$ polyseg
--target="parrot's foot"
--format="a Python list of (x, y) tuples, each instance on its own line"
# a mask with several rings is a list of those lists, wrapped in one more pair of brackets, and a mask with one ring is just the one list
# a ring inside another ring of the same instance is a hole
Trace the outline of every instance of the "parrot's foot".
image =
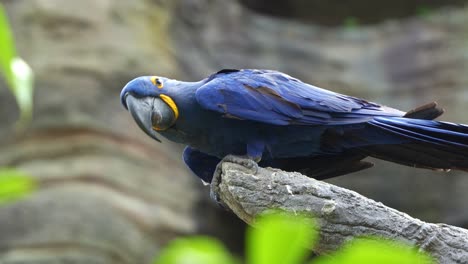
[(228, 162), (240, 165), (252, 171), (252, 174), (256, 174), (258, 170), (259, 167), (257, 161), (258, 163), (261, 159), (261, 155), (260, 157), (240, 156), (232, 155), (228, 155), (222, 159), (218, 166), (224, 162)]
[[(247, 156), (249, 157), (243, 158), (251, 161), (252, 161), (256, 164), (257, 164), (261, 161), (262, 157), (260, 156), (253, 157)], [(250, 166), (246, 166), (244, 167), (248, 167)], [(257, 167), (258, 169), (258, 164)]]
[(222, 169), (222, 165), (224, 162), (228, 162), (240, 165), (250, 170), (252, 174), (256, 174), (259, 168), (257, 162), (252, 159), (242, 156), (228, 155), (221, 160), (216, 167), (211, 183), (211, 187), (210, 194), (211, 198), (223, 207), (225, 207), (221, 201), (218, 196), (219, 189), (219, 185), (221, 181)]
[(263, 141), (253, 141), (246, 145), (247, 152), (247, 156), (248, 158), (253, 160), (257, 163), (259, 163), (261, 161), (262, 155), (265, 149), (265, 145)]

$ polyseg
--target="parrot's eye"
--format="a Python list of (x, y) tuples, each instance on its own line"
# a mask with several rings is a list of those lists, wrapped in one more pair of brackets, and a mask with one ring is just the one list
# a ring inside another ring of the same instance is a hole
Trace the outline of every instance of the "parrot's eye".
[(153, 84), (154, 85), (158, 87), (160, 89), (164, 88), (163, 87), (163, 83), (158, 77), (152, 76), (154, 77), (150, 77), (152, 78), (150, 79)]

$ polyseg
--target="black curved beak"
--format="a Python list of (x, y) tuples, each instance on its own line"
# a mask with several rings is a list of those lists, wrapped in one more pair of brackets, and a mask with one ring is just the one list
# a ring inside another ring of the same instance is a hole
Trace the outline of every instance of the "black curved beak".
[(162, 101), (153, 97), (145, 97), (139, 98), (135, 97), (128, 93), (125, 96), (125, 100), (127, 108), (138, 125), (147, 135), (159, 142), (162, 142), (156, 136), (156, 131), (154, 131), (152, 121), (153, 109), (158, 108), (155, 106), (155, 102)]

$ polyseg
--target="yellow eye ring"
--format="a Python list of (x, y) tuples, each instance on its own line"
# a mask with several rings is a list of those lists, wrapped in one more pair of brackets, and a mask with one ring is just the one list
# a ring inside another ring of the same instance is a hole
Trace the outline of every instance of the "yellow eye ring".
[(150, 78), (150, 79), (154, 86), (155, 85), (157, 88), (162, 89), (163, 87), (163, 83), (158, 77), (154, 76)]

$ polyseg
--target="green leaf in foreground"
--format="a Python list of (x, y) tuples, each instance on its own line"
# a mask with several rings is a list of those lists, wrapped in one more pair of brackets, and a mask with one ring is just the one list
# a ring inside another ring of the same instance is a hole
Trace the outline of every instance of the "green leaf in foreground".
[(3, 5), (0, 4), (0, 71), (4, 77), (8, 86), (16, 98), (21, 113), (20, 122), (25, 122), (31, 119), (32, 112), (33, 84), (33, 79), (34, 79), (32, 70), (26, 62), (17, 56), (14, 40)]
[(345, 20), (343, 22), (344, 27), (349, 30), (356, 29), (359, 27), (359, 22), (358, 18), (350, 16), (350, 17), (345, 18)]
[(177, 239), (171, 242), (160, 254), (159, 258), (153, 263), (158, 264), (233, 264), (237, 263), (234, 259), (221, 243), (213, 238), (198, 236), (199, 237), (183, 238)]
[(380, 239), (357, 239), (352, 241), (343, 248), (329, 256), (323, 256), (309, 263), (312, 264), (333, 264), (337, 263), (344, 264), (353, 264), (357, 263), (362, 264), (376, 264), (374, 263), (383, 264), (435, 264), (435, 262), (426, 254), (408, 246), (397, 242)]
[(0, 168), (0, 204), (13, 201), (21, 198), (35, 190), (36, 186), (35, 180), (25, 174), (14, 169), (6, 168)]
[(309, 218), (276, 213), (264, 215), (257, 219), (255, 223), (256, 228), (249, 228), (247, 234), (247, 263), (252, 264), (269, 264), (273, 263), (290, 264), (295, 264), (302, 263), (309, 254), (309, 250), (316, 240), (318, 236), (315, 226), (316, 226), (313, 220)]
[(0, 4), (0, 48), (0, 63), (1, 69), (9, 86), (12, 87), (14, 86), (13, 75), (10, 65), (12, 60), (16, 57), (16, 51), (14, 43), (13, 37), (3, 5)]
[(422, 5), (424, 6), (419, 6), (416, 10), (417, 15), (421, 17), (428, 17), (433, 11), (432, 9), (427, 6), (426, 6)]

